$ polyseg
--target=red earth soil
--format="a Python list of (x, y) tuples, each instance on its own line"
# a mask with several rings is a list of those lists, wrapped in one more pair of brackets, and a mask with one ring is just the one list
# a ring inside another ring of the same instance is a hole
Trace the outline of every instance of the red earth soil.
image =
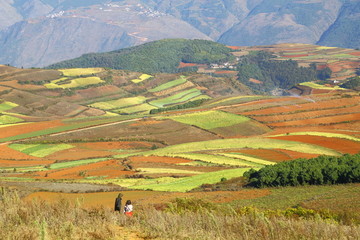
[(51, 121), (32, 123), (24, 124), (6, 127), (1, 128), (0, 134), (0, 138), (3, 138), (10, 137), (27, 133), (43, 130), (60, 126), (66, 125), (59, 120), (53, 120), (55, 121)]
[(233, 50), (238, 50), (241, 48), (238, 46), (226, 46), (229, 48)]
[(54, 163), (54, 161), (48, 160), (41, 160), (37, 161), (33, 160), (0, 160), (0, 167), (26, 167), (33, 166), (46, 165)]
[(178, 68), (190, 67), (197, 66), (197, 64), (193, 63), (188, 63), (180, 62)]
[(299, 54), (297, 55), (285, 55), (282, 57), (292, 58), (305, 57), (310, 55), (308, 54)]
[[(132, 175), (135, 173), (131, 171), (124, 171), (124, 166), (120, 165), (118, 160), (107, 160), (109, 161), (104, 161), (73, 167), (69, 168), (37, 172), (33, 176), (37, 179), (80, 179), (85, 178), (79, 174), (82, 172), (86, 172), (85, 177), (96, 176), (106, 176), (106, 178), (115, 178), (121, 176), (128, 175)], [(44, 176), (47, 174), (47, 177)], [(28, 174), (24, 174), (25, 176)]]
[(193, 161), (181, 158), (164, 157), (158, 156), (153, 156), (143, 157), (133, 156), (135, 157), (130, 157), (131, 161), (135, 162), (144, 162), (161, 163), (171, 163), (169, 164), (185, 163), (191, 162)]
[(115, 154), (114, 152), (106, 151), (102, 151), (94, 149), (95, 150), (90, 149), (86, 149), (77, 147), (69, 149), (68, 149), (57, 152), (45, 157), (52, 160), (78, 160), (90, 158), (105, 157), (110, 156)]
[(15, 160), (36, 160), (41, 158), (30, 156), (26, 154), (12, 149), (6, 145), (0, 145), (0, 159), (5, 159), (10, 160), (8, 159)]
[(263, 159), (276, 162), (279, 162), (291, 160), (293, 159), (288, 155), (282, 152), (277, 150), (261, 149), (242, 149), (244, 150), (234, 151), (237, 152), (249, 155)]
[(347, 53), (354, 56), (360, 56), (360, 52), (359, 51), (357, 52), (356, 52)]
[(332, 149), (344, 154), (346, 153), (353, 154), (359, 153), (360, 149), (360, 142), (357, 142), (345, 139), (339, 138), (324, 137), (320, 136), (300, 135), (296, 135), (298, 136), (284, 136), (274, 137), (272, 138), (276, 139), (306, 143), (316, 145)]
[(126, 149), (130, 149), (139, 148), (150, 147), (154, 144), (148, 142), (134, 141), (131, 142), (127, 141), (121, 141), (117, 142), (99, 142), (79, 143), (78, 146), (80, 147), (84, 147), (90, 149), (103, 150), (107, 150)]
[[(250, 189), (252, 190), (230, 191), (202, 192), (188, 193), (175, 193), (151, 191), (122, 191), (124, 201), (131, 199), (134, 206), (134, 212), (138, 208), (150, 205), (154, 205), (170, 203), (177, 198), (195, 198), (217, 203), (228, 203), (237, 200), (250, 199), (254, 199), (266, 196), (271, 194), (270, 190), (266, 189)], [(52, 202), (57, 201), (61, 199), (65, 199), (76, 204), (77, 199), (79, 199), (83, 207), (88, 208), (104, 206), (112, 209), (114, 206), (114, 202), (119, 192), (83, 193), (64, 193), (42, 192), (37, 192), (31, 194), (24, 198), (24, 201), (36, 199), (40, 199)]]
[(235, 75), (239, 72), (235, 71), (227, 70), (224, 70), (220, 71), (215, 71), (215, 74), (231, 74)]
[(258, 121), (265, 122), (279, 122), (295, 120), (300, 119), (305, 119), (316, 118), (320, 116), (325, 116), (336, 115), (354, 113), (359, 113), (360, 111), (360, 105), (356, 105), (356, 106), (345, 108), (340, 108), (323, 110), (315, 111), (304, 112), (285, 114), (272, 115), (264, 116), (256, 116), (252, 117), (254, 118)]
[(330, 99), (325, 101), (318, 101), (312, 102), (314, 101), (313, 99), (308, 97), (304, 97), (304, 100), (308, 100), (309, 102), (310, 103), (297, 104), (278, 106), (257, 110), (242, 113), (245, 115), (265, 115), (279, 113), (292, 112), (297, 111), (325, 109), (331, 108), (346, 107), (346, 106), (359, 104), (360, 97)]
[(257, 84), (263, 84), (263, 82), (259, 80), (252, 78), (250, 78), (249, 81)]
[(277, 123), (272, 123), (266, 125), (273, 127), (296, 126), (317, 125), (324, 125), (340, 123), (351, 121), (359, 121), (360, 119), (360, 113), (357, 113), (353, 114), (348, 114), (337, 116), (323, 117), (311, 119), (299, 120), (290, 121)]

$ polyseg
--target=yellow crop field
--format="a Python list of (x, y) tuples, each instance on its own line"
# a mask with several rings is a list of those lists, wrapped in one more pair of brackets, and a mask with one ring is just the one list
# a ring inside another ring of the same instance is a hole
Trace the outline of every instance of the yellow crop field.
[[(51, 83), (45, 84), (43, 85), (46, 87), (50, 89), (56, 89), (60, 88), (64, 89), (69, 88), (73, 88), (87, 86), (105, 82), (98, 77), (87, 77), (85, 78), (77, 78), (73, 79), (63, 78), (51, 81)], [(64, 82), (66, 83), (64, 84), (60, 84)]]
[(144, 81), (154, 76), (151, 75), (145, 74), (143, 74), (137, 79), (130, 80), (134, 83), (139, 83)]
[(311, 82), (303, 82), (305, 83), (299, 83), (301, 84), (299, 85), (306, 86), (316, 89), (322, 89), (333, 90), (335, 89), (340, 90), (344, 90), (346, 89), (337, 86), (333, 87), (329, 87), (318, 84)]
[(63, 74), (65, 76), (74, 77), (84, 75), (90, 75), (98, 73), (104, 71), (104, 69), (102, 68), (74, 68), (72, 69), (59, 69)]
[(143, 96), (137, 96), (139, 97), (124, 98), (120, 98), (120, 99), (103, 102), (99, 102), (88, 105), (91, 107), (98, 108), (104, 110), (108, 110), (112, 109), (121, 108), (127, 107), (144, 103), (145, 102), (147, 98)]
[(341, 138), (353, 141), (360, 141), (360, 138), (357, 138), (349, 135), (336, 133), (320, 132), (293, 132), (295, 133), (282, 134), (270, 136), (273, 137), (283, 136), (294, 135), (296, 136), (301, 135), (319, 136), (325, 137), (334, 138)]

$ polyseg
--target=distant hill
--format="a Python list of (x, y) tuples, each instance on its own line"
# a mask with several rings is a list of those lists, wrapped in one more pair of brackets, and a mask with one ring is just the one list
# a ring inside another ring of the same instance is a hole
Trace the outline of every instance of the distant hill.
[[(86, 54), (78, 58), (51, 65), (47, 68), (66, 68), (89, 67), (106, 67), (116, 69), (124, 69), (134, 71), (150, 73), (164, 72), (171, 73), (178, 72), (179, 70), (178, 66), (180, 62), (205, 64), (226, 62), (235, 58), (231, 53), (231, 49), (221, 44), (215, 42), (202, 40), (169, 39), (156, 41), (133, 47), (105, 53), (98, 53)], [(190, 69), (182, 69), (181, 71), (185, 71)]]
[(0, 64), (8, 64), (19, 67), (43, 67), (61, 61), (75, 58), (87, 53), (104, 52), (137, 45), (166, 38), (178, 38), (211, 40), (230, 45), (243, 46), (268, 45), (280, 43), (304, 43), (351, 48), (356, 48), (360, 47), (357, 34), (359, 25), (357, 1), (347, 0), (313, 0), (309, 1), (279, 0), (272, 1), (262, 0), (250, 0), (236, 1), (230, 0), (194, 1), (182, 0), (175, 1), (165, 0), (148, 1), (140, 0), (127, 1), (115, 0), (26, 0), (0, 1)]
[(360, 48), (360, 2), (356, 1), (351, 1), (344, 5), (337, 19), (333, 25), (323, 34), (318, 43), (321, 45), (332, 46), (350, 48)]

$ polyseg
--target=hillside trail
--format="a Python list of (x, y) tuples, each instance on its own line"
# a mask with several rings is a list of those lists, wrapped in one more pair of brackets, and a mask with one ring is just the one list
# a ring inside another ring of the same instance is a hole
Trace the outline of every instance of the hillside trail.
[(113, 227), (116, 228), (116, 232), (118, 233), (119, 237), (114, 238), (114, 240), (145, 240), (145, 238), (143, 238), (139, 235), (142, 235), (138, 232), (127, 228), (116, 226)]

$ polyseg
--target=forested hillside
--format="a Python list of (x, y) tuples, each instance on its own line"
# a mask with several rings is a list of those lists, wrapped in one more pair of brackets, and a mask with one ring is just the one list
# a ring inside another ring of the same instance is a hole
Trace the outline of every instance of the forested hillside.
[[(153, 73), (161, 72), (174, 73), (179, 71), (178, 67), (180, 62), (186, 62), (203, 64), (218, 63), (225, 62), (234, 59), (230, 49), (223, 45), (211, 41), (201, 40), (169, 39), (165, 39), (125, 49), (123, 49), (106, 53), (90, 54), (86, 54), (78, 58), (72, 60), (66, 61), (51, 65), (47, 68), (64, 68), (87, 67), (106, 67), (116, 69), (123, 69), (140, 72)], [(181, 71), (195, 70), (193, 69), (182, 69)]]

